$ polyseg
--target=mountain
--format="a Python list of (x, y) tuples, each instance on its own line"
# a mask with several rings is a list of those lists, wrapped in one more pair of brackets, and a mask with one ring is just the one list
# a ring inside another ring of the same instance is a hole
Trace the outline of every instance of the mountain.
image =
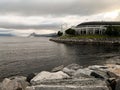
[(5, 36), (10, 37), (15, 36), (9, 33), (5, 34), (6, 33), (2, 34), (4, 33), (1, 34), (0, 32), (0, 36)]
[(40, 34), (32, 33), (28, 36), (31, 37), (56, 37), (58, 35), (56, 33), (46, 34)]

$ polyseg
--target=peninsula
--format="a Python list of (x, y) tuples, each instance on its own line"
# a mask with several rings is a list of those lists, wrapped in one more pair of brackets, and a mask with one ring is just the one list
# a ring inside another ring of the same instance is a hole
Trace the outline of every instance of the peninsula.
[(54, 38), (50, 39), (52, 41), (66, 43), (72, 43), (87, 44), (113, 44), (117, 45), (115, 44), (119, 45), (120, 43), (120, 22), (101, 22), (95, 21), (97, 22), (85, 22), (80, 24), (76, 26), (72, 26), (72, 27), (64, 31), (65, 32), (58, 31), (58, 36), (59, 36), (58, 38)]

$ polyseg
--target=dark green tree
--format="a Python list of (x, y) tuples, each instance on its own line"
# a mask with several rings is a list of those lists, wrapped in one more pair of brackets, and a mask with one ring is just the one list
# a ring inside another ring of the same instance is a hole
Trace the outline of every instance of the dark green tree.
[(111, 26), (108, 26), (106, 31), (105, 32), (106, 35), (111, 36), (120, 36), (120, 27), (116, 26), (115, 26), (109, 25)]
[(65, 33), (69, 35), (75, 35), (76, 33), (77, 32), (73, 29), (70, 28), (66, 30)]
[(60, 36), (64, 35), (63, 34), (63, 32), (59, 31), (58, 31), (57, 35)]

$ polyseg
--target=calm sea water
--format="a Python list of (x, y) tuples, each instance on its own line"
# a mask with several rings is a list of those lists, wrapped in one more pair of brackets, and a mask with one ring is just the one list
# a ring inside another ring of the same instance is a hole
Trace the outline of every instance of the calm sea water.
[(120, 61), (120, 56), (119, 58), (120, 50), (120, 46), (105, 46), (85, 45), (77, 45), (65, 44), (57, 43), (49, 41), (49, 38), (30, 38), (12, 37), (0, 37), (0, 79), (14, 75), (26, 75), (33, 72), (39, 72), (42, 70), (50, 70), (54, 67), (61, 65), (67, 65), (72, 63), (76, 63), (85, 66), (97, 64), (114, 63), (112, 62)]

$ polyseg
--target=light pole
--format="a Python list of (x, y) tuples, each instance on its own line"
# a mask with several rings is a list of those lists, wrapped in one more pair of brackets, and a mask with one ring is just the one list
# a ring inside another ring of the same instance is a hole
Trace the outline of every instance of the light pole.
[(66, 30), (68, 25), (66, 24), (68, 23), (65, 23), (61, 24), (60, 28), (61, 26), (61, 32), (65, 33), (64, 32), (64, 30)]

